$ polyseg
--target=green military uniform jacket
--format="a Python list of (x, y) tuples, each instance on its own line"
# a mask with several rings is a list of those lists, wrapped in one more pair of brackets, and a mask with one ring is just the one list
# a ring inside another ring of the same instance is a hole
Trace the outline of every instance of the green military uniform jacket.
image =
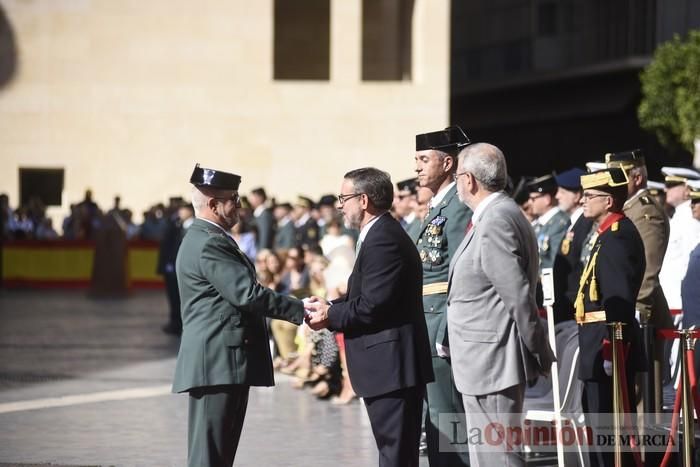
[(538, 244), (538, 249), (540, 260), (540, 272), (545, 268), (552, 268), (558, 251), (560, 250), (561, 244), (566, 234), (570, 221), (568, 214), (564, 211), (558, 210), (544, 225), (538, 224), (535, 228)]
[(459, 200), (455, 184), (448, 191), (440, 203), (431, 209), (418, 230), (418, 236), (415, 240), (423, 266), (423, 304), (430, 342), (432, 355), (437, 356), (436, 343), (448, 346), (446, 311), (447, 307), (447, 285), (450, 261), (465, 235), (467, 226), (472, 216), (472, 211)]
[(666, 329), (673, 328), (673, 322), (669, 312), (669, 308), (659, 281), (659, 274), (667, 247), (670, 233), (669, 221), (664, 209), (660, 207), (645, 188), (639, 192), (627, 201), (624, 206), (624, 213), (633, 223), (637, 229), (644, 243), (646, 266), (643, 280), (636, 304), (637, 309), (644, 320), (649, 319), (649, 323), (653, 325), (658, 329)]
[(405, 229), (410, 238), (415, 242), (416, 242), (419, 236), (421, 231), (422, 221), (416, 216), (411, 222), (406, 225)]
[(303, 319), (304, 308), (301, 301), (275, 293), (257, 282), (255, 268), (238, 246), (220, 227), (201, 219), (196, 219), (183, 239), (176, 261), (176, 271), (180, 291), (183, 328), (172, 392), (182, 392), (197, 387), (233, 384), (256, 386), (273, 386), (274, 381), (265, 316), (300, 324)]
[(275, 237), (274, 245), (274, 249), (279, 250), (286, 250), (291, 248), (295, 246), (296, 242), (296, 233), (294, 223), (290, 220), (285, 224), (281, 227), (279, 227)]

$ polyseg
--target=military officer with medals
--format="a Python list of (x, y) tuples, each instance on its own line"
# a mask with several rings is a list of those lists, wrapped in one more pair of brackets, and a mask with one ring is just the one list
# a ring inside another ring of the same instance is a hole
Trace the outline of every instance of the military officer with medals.
[(255, 269), (229, 232), (238, 221), (240, 175), (200, 167), (198, 163), (189, 180), (193, 184), (192, 199), (196, 218), (186, 233), (177, 255), (176, 270), (180, 292), (183, 329), (172, 391), (189, 393), (188, 438), (188, 467), (212, 466), (223, 467), (233, 464), (245, 417), (250, 386), (274, 386), (274, 381), (266, 317), (285, 320), (298, 325), (303, 321), (304, 309), (302, 301), (278, 294), (257, 281)]
[[(667, 302), (659, 280), (659, 275), (669, 240), (669, 221), (662, 206), (658, 205), (647, 189), (647, 171), (642, 150), (637, 149), (632, 151), (626, 151), (606, 154), (605, 160), (608, 167), (618, 167), (624, 170), (628, 179), (627, 194), (628, 198), (623, 207), (624, 215), (633, 222), (641, 237), (644, 245), (646, 267), (641, 287), (636, 302), (636, 308), (641, 324), (649, 324), (655, 329), (673, 329), (673, 323)], [(662, 378), (668, 361), (664, 356), (665, 340), (655, 339), (652, 351), (654, 382), (654, 406), (657, 412), (662, 411)]]
[[(608, 352), (604, 347), (610, 347), (609, 322), (623, 322), (623, 339), (628, 345), (626, 364), (630, 410), (634, 411), (634, 374), (644, 368), (645, 362), (641, 352), (639, 329), (635, 316), (635, 308), (645, 269), (644, 245), (636, 227), (622, 212), (627, 196), (628, 178), (621, 168), (610, 168), (581, 176), (583, 192), (583, 215), (597, 224), (597, 237), (580, 279), (575, 306), (576, 321), (579, 325), (579, 344), (580, 350), (579, 377), (584, 383), (584, 411), (587, 417), (593, 417), (597, 413), (613, 413), (612, 363)], [(612, 451), (602, 452), (593, 445), (591, 460), (591, 465), (612, 465)]]
[(463, 452), (449, 452), (440, 449), (440, 440), (452, 444), (466, 441), (466, 427), (439, 422), (440, 414), (451, 415), (464, 413), (461, 395), (456, 389), (450, 366), (446, 315), (449, 263), (455, 251), (463, 239), (472, 214), (471, 210), (459, 201), (454, 179), (459, 151), (471, 143), (462, 129), (455, 125), (444, 130), (416, 135), (416, 170), (419, 187), (429, 188), (433, 193), (427, 216), (422, 222), (416, 243), (423, 266), (423, 305), (430, 340), (435, 381), (427, 385), (426, 403), (428, 408), (425, 422), (429, 462), (432, 467), (469, 465), (469, 457), (465, 442)]
[(570, 216), (570, 222), (555, 258), (553, 269), (555, 302), (553, 306), (555, 323), (574, 320), (574, 304), (583, 266), (581, 254), (585, 240), (592, 228), (593, 221), (583, 216), (583, 209), (580, 203), (582, 195), (582, 189), (580, 183), (580, 177), (586, 172), (578, 168), (573, 168), (554, 176), (558, 187), (556, 198), (562, 211)]
[(292, 217), (294, 220), (296, 246), (306, 247), (317, 247), (320, 240), (319, 235), (319, 227), (317, 222), (311, 215), (311, 210), (314, 205), (312, 200), (303, 196), (298, 196), (292, 212)]
[(532, 212), (536, 218), (534, 225), (535, 232), (537, 237), (540, 260), (540, 270), (553, 267), (555, 257), (560, 247), (570, 222), (568, 214), (559, 208), (556, 196), (558, 186), (553, 174), (547, 174), (531, 181), (528, 186)]

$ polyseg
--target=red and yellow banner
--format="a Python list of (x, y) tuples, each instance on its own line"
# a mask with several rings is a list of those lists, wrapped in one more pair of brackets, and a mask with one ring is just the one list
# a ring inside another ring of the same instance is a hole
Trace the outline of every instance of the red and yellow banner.
[[(2, 244), (2, 279), (4, 287), (73, 288), (87, 288), (90, 284), (96, 243), (87, 241), (29, 241), (17, 240)], [(159, 288), (163, 286), (162, 277), (156, 274), (156, 268), (158, 256), (158, 242), (133, 241), (128, 243), (127, 254), (127, 270), (130, 286), (134, 288)]]

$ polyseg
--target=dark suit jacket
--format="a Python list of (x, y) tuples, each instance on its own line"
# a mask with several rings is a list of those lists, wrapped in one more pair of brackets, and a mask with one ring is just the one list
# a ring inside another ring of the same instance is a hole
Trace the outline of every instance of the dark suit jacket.
[(173, 385), (173, 392), (182, 392), (197, 387), (236, 384), (255, 386), (274, 386), (272, 363), (265, 317), (280, 319), (299, 324), (303, 321), (303, 303), (299, 300), (284, 296), (264, 287), (257, 281), (255, 268), (231, 237), (220, 228), (204, 220), (196, 219), (186, 233), (177, 257), (176, 269), (181, 301), (183, 329)]
[(334, 301), (329, 311), (330, 329), (344, 332), (348, 369), (355, 392), (362, 397), (376, 397), (399, 389), (426, 384), (434, 379), (426, 324), (423, 316), (422, 293), (422, 270), (419, 255), (414, 245), (399, 223), (389, 214), (385, 213), (375, 223), (368, 232), (363, 242), (348, 283), (348, 294)]
[(565, 235), (555, 259), (553, 270), (555, 302), (553, 307), (555, 323), (568, 320), (573, 320), (575, 316), (574, 305), (583, 267), (580, 258), (583, 244), (593, 225), (593, 221), (580, 215), (571, 229)]
[[(628, 371), (644, 370), (646, 364), (641, 347), (639, 326), (635, 318), (635, 306), (645, 270), (645, 258), (643, 242), (634, 224), (627, 218), (622, 218), (617, 224), (600, 234), (592, 250), (590, 262), (597, 250), (598, 254), (594, 271), (597, 284), (597, 300), (592, 300), (590, 292), (593, 275), (589, 277), (583, 290), (585, 311), (605, 311), (607, 322), (623, 322), (623, 339), (630, 344), (629, 357), (626, 362)], [(583, 380), (604, 380), (608, 378), (604, 373), (602, 352), (604, 339), (609, 339), (609, 329), (605, 322), (581, 325), (579, 328), (580, 361), (579, 378)]]

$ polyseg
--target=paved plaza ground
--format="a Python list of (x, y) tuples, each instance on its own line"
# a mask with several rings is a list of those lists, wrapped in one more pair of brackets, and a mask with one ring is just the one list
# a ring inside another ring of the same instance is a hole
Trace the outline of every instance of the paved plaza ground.
[[(176, 467), (186, 465), (186, 432), (187, 396), (169, 394), (179, 339), (160, 332), (167, 315), (164, 292), (138, 292), (124, 300), (93, 300), (80, 291), (0, 291), (0, 466), (123, 466)], [(338, 407), (291, 387), (289, 378), (277, 374), (277, 387), (253, 389), (236, 462), (237, 466), (298, 466), (313, 467), (368, 466), (377, 465), (377, 455), (364, 407), (358, 402)]]

